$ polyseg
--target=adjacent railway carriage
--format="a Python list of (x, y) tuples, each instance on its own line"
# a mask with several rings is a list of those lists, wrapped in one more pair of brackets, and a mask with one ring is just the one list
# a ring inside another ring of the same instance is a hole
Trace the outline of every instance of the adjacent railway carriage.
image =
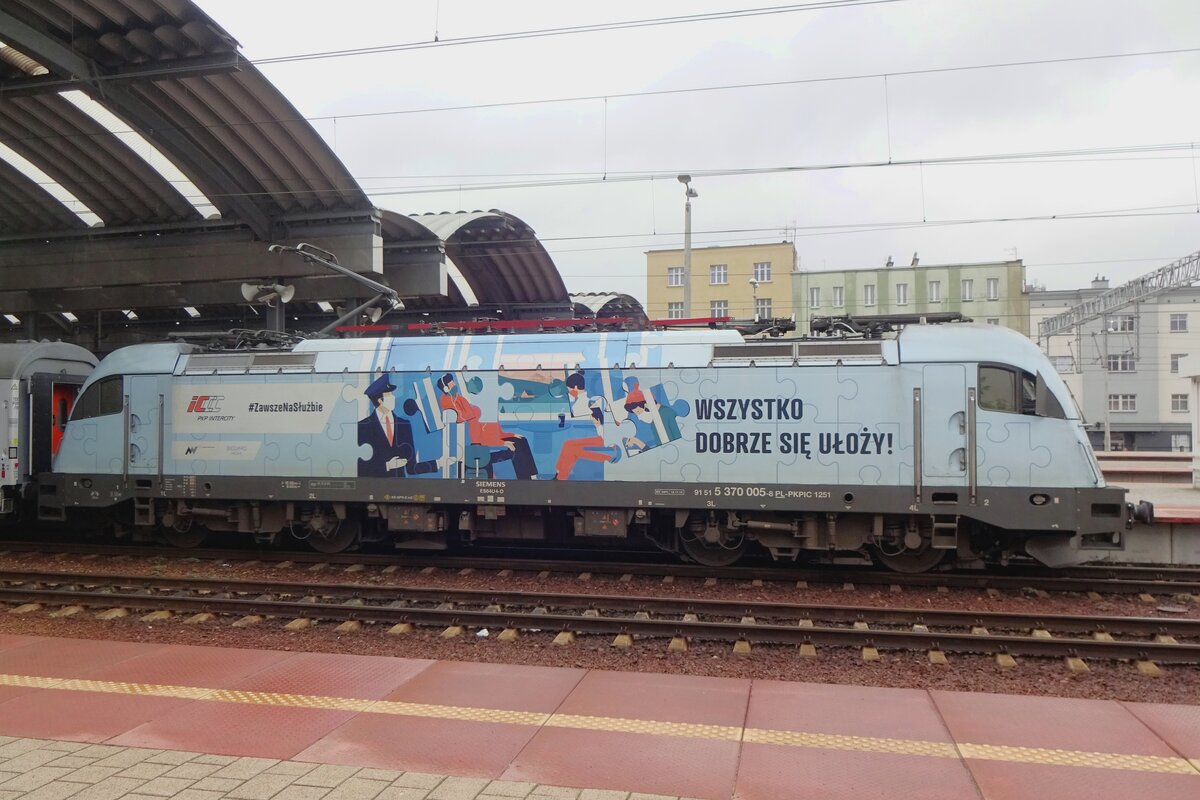
[(0, 344), (0, 427), (5, 433), (5, 446), (0, 452), (0, 518), (13, 517), (26, 510), (35, 476), (50, 471), (52, 459), (60, 446), (74, 402), (82, 384), (97, 364), (95, 357), (83, 348), (62, 342), (27, 341)]
[(324, 551), (341, 550), (361, 540), (392, 540), (398, 547), (433, 548), (485, 539), (537, 540), (563, 533), (596, 541), (638, 539), (706, 564), (731, 564), (749, 548), (764, 548), (778, 559), (872, 556), (895, 569), (917, 571), (951, 558), (970, 562), (1024, 552), (1053, 566), (1081, 561), (1092, 547), (1119, 547), (1130, 515), (1122, 489), (1105, 487), (1074, 402), (1047, 360), (1028, 339), (1003, 327), (959, 325), (911, 325), (892, 338), (747, 341), (734, 331), (630, 332), (305, 341), (289, 351), (210, 352), (184, 344), (139, 345), (118, 351), (101, 362), (85, 386), (38, 501), (44, 519), (105, 509), (120, 528), (191, 546), (211, 531), (239, 531), (269, 542), (287, 532)]

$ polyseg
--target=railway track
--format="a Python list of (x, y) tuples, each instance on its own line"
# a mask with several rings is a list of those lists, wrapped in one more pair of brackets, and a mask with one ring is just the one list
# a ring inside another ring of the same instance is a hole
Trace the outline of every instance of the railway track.
[(93, 610), (121, 609), (124, 613), (219, 614), (260, 621), (269, 618), (306, 621), (333, 621), (390, 625), (393, 632), (408, 632), (413, 625), (441, 627), (447, 639), (469, 630), (497, 629), (514, 639), (519, 631), (554, 632), (564, 642), (581, 633), (615, 636), (614, 644), (630, 646), (635, 639), (670, 639), (677, 650), (690, 640), (734, 643), (736, 649), (754, 644), (797, 645), (803, 654), (814, 654), (817, 646), (862, 648), (864, 658), (878, 657), (878, 650), (927, 651), (935, 662), (949, 653), (1054, 657), (1137, 661), (1142, 671), (1154, 671), (1156, 663), (1200, 664), (1200, 620), (1105, 616), (916, 609), (534, 592), (232, 580), (0, 570), (0, 601), (13, 606), (10, 611), (33, 612), (55, 607), (59, 616)]
[(687, 564), (587, 560), (583, 557), (568, 559), (478, 556), (425, 555), (353, 552), (333, 555), (302, 551), (256, 551), (241, 549), (200, 549), (67, 543), (0, 541), (0, 558), (7, 552), (143, 558), (194, 559), (206, 561), (255, 562), (314, 566), (359, 565), (366, 567), (461, 570), (465, 569), (570, 574), (581, 573), (784, 583), (916, 587), (932, 588), (1146, 595), (1164, 594), (1200, 596), (1200, 568), (1119, 566), (1111, 565), (1074, 567), (1056, 571), (1024, 565), (1000, 573), (960, 571), (907, 574), (882, 571), (867, 567), (802, 569), (783, 566), (761, 566), (716, 568)]

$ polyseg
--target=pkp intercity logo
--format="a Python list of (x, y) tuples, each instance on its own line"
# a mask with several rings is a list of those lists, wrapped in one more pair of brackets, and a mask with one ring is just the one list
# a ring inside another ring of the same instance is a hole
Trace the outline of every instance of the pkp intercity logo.
[(221, 411), (221, 401), (225, 398), (221, 396), (193, 395), (188, 405), (187, 410), (188, 413), (202, 414), (209, 414)]

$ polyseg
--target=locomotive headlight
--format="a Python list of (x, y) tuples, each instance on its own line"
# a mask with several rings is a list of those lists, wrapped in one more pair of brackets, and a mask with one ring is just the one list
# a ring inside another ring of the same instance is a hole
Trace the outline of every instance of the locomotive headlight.
[(1047, 504), (1050, 498), (1047, 494), (1041, 493), (1036, 493), (1030, 496), (1030, 503), (1036, 506), (1042, 506)]

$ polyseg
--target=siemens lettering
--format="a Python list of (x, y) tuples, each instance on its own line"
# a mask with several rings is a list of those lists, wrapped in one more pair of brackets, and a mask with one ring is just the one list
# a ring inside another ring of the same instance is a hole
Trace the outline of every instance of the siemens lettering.
[(697, 420), (746, 421), (793, 421), (802, 419), (804, 402), (799, 398), (780, 398), (768, 399), (764, 398), (752, 399), (730, 398), (698, 399), (696, 403)]

